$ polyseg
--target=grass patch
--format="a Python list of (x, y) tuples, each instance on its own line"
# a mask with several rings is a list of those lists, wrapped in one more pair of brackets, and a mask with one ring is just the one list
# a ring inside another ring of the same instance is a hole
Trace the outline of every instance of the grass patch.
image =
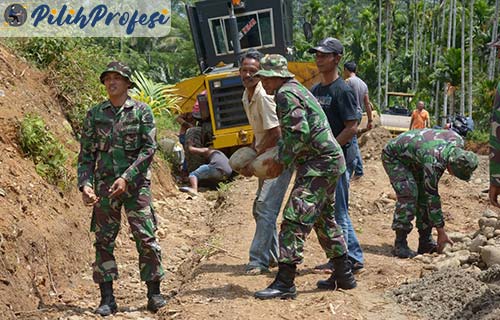
[(20, 145), (24, 153), (32, 159), (35, 165), (36, 172), (48, 182), (59, 187), (64, 190), (70, 185), (70, 175), (65, 165), (68, 159), (68, 153), (65, 148), (49, 130), (41, 117), (34, 114), (28, 114), (21, 123), (18, 135)]

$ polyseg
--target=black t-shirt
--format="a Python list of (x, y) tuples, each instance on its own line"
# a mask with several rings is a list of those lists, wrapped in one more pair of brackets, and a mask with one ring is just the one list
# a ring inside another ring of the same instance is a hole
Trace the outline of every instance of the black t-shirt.
[[(335, 137), (336, 137), (345, 129), (344, 121), (358, 120), (362, 117), (358, 110), (354, 93), (351, 87), (340, 77), (328, 85), (324, 86), (319, 83), (312, 87), (311, 91), (317, 99), (322, 107), (327, 117), (332, 130)], [(344, 154), (347, 164), (353, 159), (350, 150), (350, 142), (343, 146)]]

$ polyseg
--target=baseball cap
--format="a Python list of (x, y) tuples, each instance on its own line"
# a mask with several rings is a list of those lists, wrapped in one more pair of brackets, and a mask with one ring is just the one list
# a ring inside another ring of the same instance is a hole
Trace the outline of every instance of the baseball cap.
[(111, 61), (107, 66), (105, 70), (101, 73), (100, 77), (100, 81), (104, 84), (104, 78), (105, 74), (111, 72), (115, 72), (128, 79), (131, 83), (131, 88), (135, 87), (136, 85), (132, 80), (132, 72), (129, 66), (122, 62), (116, 61)]
[(460, 179), (465, 181), (469, 180), (472, 175), (473, 171), (477, 168), (478, 164), (478, 159), (476, 154), (470, 151), (466, 151), (460, 148), (454, 148), (450, 155), (448, 162), (452, 170), (452, 174)]
[(309, 49), (308, 52), (311, 53), (321, 52), (322, 53), (328, 53), (343, 54), (343, 46), (339, 40), (335, 38), (329, 37), (327, 37), (319, 42), (318, 46)]
[(269, 77), (292, 78), (296, 75), (288, 71), (287, 62), (286, 58), (281, 55), (277, 54), (266, 54), (260, 61), (261, 69), (254, 76)]

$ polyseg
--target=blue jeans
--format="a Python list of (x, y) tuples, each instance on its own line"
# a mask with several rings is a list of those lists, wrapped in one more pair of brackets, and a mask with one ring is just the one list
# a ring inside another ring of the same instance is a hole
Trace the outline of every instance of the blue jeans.
[(287, 169), (279, 177), (272, 179), (259, 180), (259, 185), (253, 207), (253, 214), (256, 224), (255, 234), (250, 247), (249, 254), (249, 262), (246, 270), (254, 268), (268, 268), (270, 261), (277, 262), (279, 255), (279, 251), (276, 221), (293, 172), (291, 169)]
[(338, 225), (340, 225), (343, 231), (343, 235), (347, 244), (348, 250), (348, 256), (351, 261), (355, 262), (364, 263), (363, 253), (361, 247), (357, 238), (348, 212), (349, 204), (349, 188), (350, 176), (354, 168), (355, 160), (350, 164), (348, 164), (346, 172), (339, 178), (335, 193), (335, 219)]
[(363, 176), (364, 172), (363, 167), (363, 163), (361, 154), (357, 138), (357, 136), (354, 136), (353, 140), (352, 138), (352, 144), (355, 149), (356, 147), (356, 158), (354, 162), (354, 174), (358, 176)]
[(222, 181), (226, 178), (222, 172), (214, 167), (210, 166), (211, 165), (204, 164), (199, 167), (194, 171), (189, 174), (189, 176), (194, 176), (196, 177), (198, 181), (205, 180), (210, 180), (215, 182)]

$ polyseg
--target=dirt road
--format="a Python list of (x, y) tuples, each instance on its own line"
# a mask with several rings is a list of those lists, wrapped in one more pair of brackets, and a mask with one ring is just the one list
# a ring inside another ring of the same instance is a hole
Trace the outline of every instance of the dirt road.
[[(426, 314), (405, 309), (390, 296), (390, 291), (402, 284), (419, 278), (424, 271), (424, 264), (417, 260), (403, 260), (392, 257), (391, 253), (393, 234), (390, 227), (394, 196), (387, 178), (378, 158), (378, 142), (371, 138), (371, 149), (366, 147), (365, 177), (352, 183), (351, 190), (351, 215), (365, 253), (366, 271), (357, 276), (358, 288), (347, 291), (326, 292), (316, 289), (316, 282), (326, 276), (313, 273), (312, 268), (326, 259), (313, 232), (306, 243), (305, 262), (298, 268), (299, 274), (296, 281), (299, 294), (296, 300), (283, 301), (279, 300), (261, 301), (253, 298), (254, 292), (265, 287), (273, 280), (276, 268), (269, 275), (249, 276), (244, 274), (244, 267), (248, 258), (248, 249), (255, 229), (251, 209), (257, 182), (255, 178), (238, 178), (224, 191), (205, 191), (195, 198), (179, 193), (157, 199), (155, 203), (160, 219), (159, 235), (163, 251), (165, 265), (168, 271), (167, 279), (162, 285), (163, 292), (170, 297), (169, 304), (156, 315), (148, 313), (145, 309), (145, 287), (139, 281), (135, 249), (126, 232), (128, 226), (123, 226), (116, 251), (122, 278), (115, 284), (119, 311), (113, 319), (354, 319), (426, 319)], [(487, 186), (487, 159), (483, 155), (480, 166), (471, 182), (464, 182), (446, 174), (442, 179), (440, 187), (448, 230), (466, 232), (476, 230), (477, 220), (486, 207), (486, 195), (480, 192)], [(17, 318), (36, 319), (45, 318), (74, 319), (91, 319), (96, 318), (92, 313), (98, 302), (98, 290), (91, 280), (89, 266), (81, 266), (81, 279), (74, 279), (74, 286), (60, 289), (58, 302), (46, 305), (32, 313), (18, 313)], [(411, 247), (416, 248), (417, 242), (416, 232), (412, 232), (410, 241)]]

